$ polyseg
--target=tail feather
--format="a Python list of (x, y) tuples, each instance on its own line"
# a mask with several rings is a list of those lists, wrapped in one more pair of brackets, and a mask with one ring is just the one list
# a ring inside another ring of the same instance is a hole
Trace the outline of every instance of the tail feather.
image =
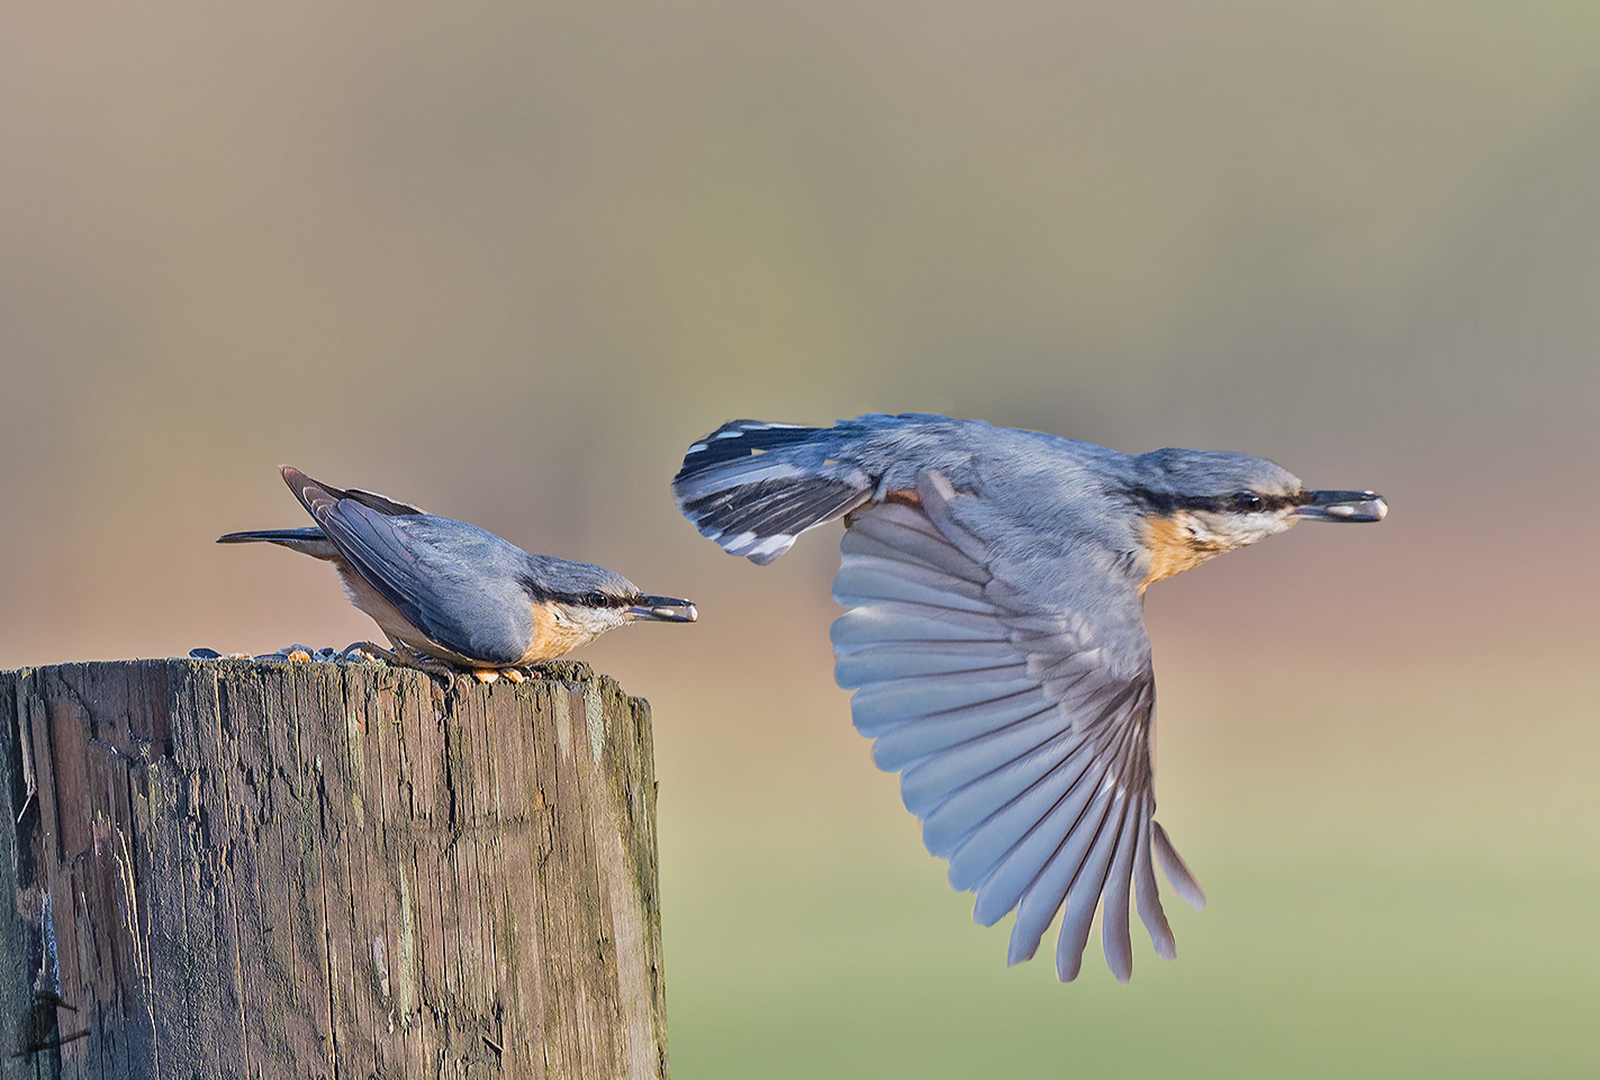
[(337, 555), (337, 549), (318, 526), (300, 528), (255, 530), (231, 533), (218, 538), (217, 543), (238, 543), (263, 542), (276, 544), (317, 558), (332, 559)]
[(873, 483), (864, 470), (834, 458), (842, 440), (837, 430), (743, 420), (730, 422), (691, 446), (672, 485), (680, 509), (703, 534), (730, 552), (764, 566), (782, 555), (803, 531), (842, 516), (871, 499)]
[(805, 442), (825, 430), (796, 425), (745, 420), (736, 420), (728, 422), (690, 447), (675, 482), (712, 467), (777, 448)]

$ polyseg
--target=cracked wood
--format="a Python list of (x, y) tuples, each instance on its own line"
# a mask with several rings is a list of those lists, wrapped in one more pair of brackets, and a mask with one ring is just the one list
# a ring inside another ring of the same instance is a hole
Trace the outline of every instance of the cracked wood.
[(663, 1077), (668, 1074), (655, 841), (655, 791), (648, 706), (580, 663), (556, 662), (543, 679), (441, 688), (421, 673), (364, 665), (172, 660), (69, 665), (0, 674), (0, 806), (0, 875), (13, 902), (0, 908), (0, 1075), (81, 1077)]

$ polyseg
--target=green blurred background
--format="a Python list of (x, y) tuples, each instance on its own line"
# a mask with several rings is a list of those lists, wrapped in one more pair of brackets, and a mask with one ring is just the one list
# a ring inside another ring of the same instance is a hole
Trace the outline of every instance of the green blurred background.
[[(24, 1), (0, 15), (0, 665), (343, 643), (372, 634), (323, 566), (281, 551), (214, 547), (223, 531), (304, 523), (273, 469), (280, 461), (485, 525), (533, 550), (602, 562), (653, 590), (699, 600), (701, 625), (615, 633), (582, 655), (655, 705), (672, 1065), (677, 1077), (1569, 1076), (1600, 1073), (1600, 708), (1596, 473), (1600, 449), (1600, 8), (1591, 3), (732, 3), (75, 3)], [(730, 416), (806, 421), (915, 408), (1048, 430), (1136, 451), (1173, 444), (1269, 455), (1315, 486), (1381, 489), (1393, 513), (1374, 529), (1307, 528), (1153, 589), (1147, 606), (1161, 679), (1161, 816), (1212, 898), (1202, 915), (1169, 898), (1181, 959), (1159, 963), (1136, 928), (1136, 978), (1120, 988), (1092, 950), (1078, 984), (1057, 986), (1048, 959), (1005, 970), (1005, 929), (977, 929), (851, 725), (826, 642), (837, 526), (764, 571), (720, 554), (674, 513), (667, 486), (686, 445)]]

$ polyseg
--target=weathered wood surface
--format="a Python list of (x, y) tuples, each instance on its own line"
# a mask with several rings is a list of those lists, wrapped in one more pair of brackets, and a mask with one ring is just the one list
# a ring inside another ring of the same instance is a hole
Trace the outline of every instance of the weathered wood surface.
[[(666, 1077), (667, 1059), (657, 891), (654, 778), (648, 706), (581, 664), (552, 664), (545, 679), (443, 688), (420, 673), (362, 664), (171, 660), (69, 665), (0, 674), (0, 814), (0, 1039), (0, 1075), (23, 1077), (566, 1077)], [(28, 1054), (25, 1049), (82, 1032), (88, 1035)]]

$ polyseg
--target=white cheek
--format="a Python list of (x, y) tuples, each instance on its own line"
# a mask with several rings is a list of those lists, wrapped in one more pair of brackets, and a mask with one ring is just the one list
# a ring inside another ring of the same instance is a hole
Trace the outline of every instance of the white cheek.
[(1262, 515), (1241, 523), (1245, 527), (1240, 529), (1238, 536), (1241, 545), (1255, 542), (1266, 537), (1282, 531), (1286, 527), (1278, 518)]
[(1266, 515), (1254, 515), (1245, 518), (1233, 517), (1203, 517), (1197, 514), (1190, 530), (1199, 542), (1229, 550), (1248, 545), (1287, 529), (1294, 522), (1279, 517)]
[(594, 636), (618, 627), (625, 624), (627, 620), (621, 610), (610, 608), (582, 609), (578, 610), (557, 606), (555, 610), (557, 623), (565, 628), (570, 628)]

